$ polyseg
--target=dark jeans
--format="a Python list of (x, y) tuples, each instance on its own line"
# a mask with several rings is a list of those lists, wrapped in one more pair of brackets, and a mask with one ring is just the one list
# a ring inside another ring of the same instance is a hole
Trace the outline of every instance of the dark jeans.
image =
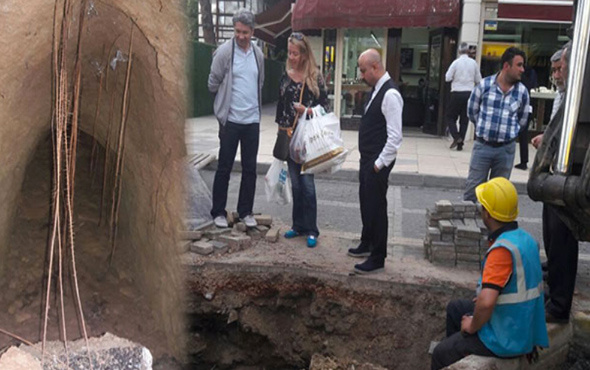
[[(460, 139), (464, 140), (468, 125), (467, 106), (471, 91), (466, 91), (464, 92), (451, 92), (451, 95), (445, 116), (445, 120), (451, 134), (454, 139)], [(456, 122), (458, 117), (459, 119), (459, 130), (458, 132)]]
[(495, 356), (481, 341), (476, 333), (472, 335), (461, 332), (461, 320), (464, 315), (472, 315), (474, 310), (474, 303), (470, 300), (452, 300), (447, 307), (447, 315), (446, 324), (447, 338), (443, 339), (434, 350), (432, 357), (431, 368), (433, 370), (441, 369), (454, 363), (469, 355), (473, 354), (483, 356)]
[(553, 206), (544, 203), (542, 216), (543, 224), (543, 234), (544, 246), (547, 257), (548, 276), (547, 283), (549, 290), (549, 299), (546, 305), (546, 311), (555, 317), (561, 319), (568, 319), (571, 309), (577, 272), (578, 260), (578, 243), (571, 231), (564, 222), (560, 219)]
[(214, 218), (218, 216), (226, 216), (226, 209), (228, 187), (231, 172), (237, 152), (238, 144), (241, 146), (241, 158), (242, 172), (237, 210), (240, 218), (252, 214), (257, 176), (256, 172), (257, 156), (259, 144), (259, 123), (247, 124), (238, 124), (228, 121), (220, 130), (220, 146), (218, 160), (218, 167), (215, 175), (213, 187), (213, 203), (211, 214)]
[(292, 189), (293, 200), (292, 219), (292, 229), (298, 233), (304, 235), (308, 235), (319, 236), (319, 231), (317, 225), (317, 203), (314, 179), (314, 174), (300, 174), (301, 170), (301, 164), (297, 164), (290, 157), (287, 160)]
[(529, 120), (527, 120), (526, 126), (521, 129), (518, 136), (519, 146), (520, 160), (520, 164), (527, 164), (528, 162), (528, 149), (529, 151), (528, 143), (529, 145), (528, 136), (528, 131), (530, 120), (531, 115), (529, 115)]
[(371, 254), (370, 258), (380, 261), (384, 261), (387, 254), (388, 224), (387, 207), (387, 199), (388, 181), (389, 175), (395, 163), (395, 160), (387, 167), (382, 168), (377, 174), (374, 170), (374, 163), (377, 157), (371, 158), (365, 158), (361, 157), (359, 173), (359, 194), (362, 225), (361, 243), (370, 246)]

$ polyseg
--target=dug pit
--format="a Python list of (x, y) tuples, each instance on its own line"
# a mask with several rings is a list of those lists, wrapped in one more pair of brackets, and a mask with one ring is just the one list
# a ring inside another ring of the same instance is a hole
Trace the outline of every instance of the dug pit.
[(256, 368), (297, 369), (308, 368), (314, 354), (365, 364), (369, 363), (391, 369), (416, 369), (429, 367), (428, 350), (431, 340), (444, 336), (445, 306), (452, 297), (470, 296), (478, 272), (435, 267), (428, 262), (396, 247), (386, 265), (385, 273), (368, 277), (351, 274), (355, 259), (346, 256), (346, 251), (354, 242), (336, 234), (324, 235), (315, 249), (305, 248), (305, 239), (286, 240), (281, 237), (277, 243), (261, 241), (248, 248), (234, 253), (221, 252), (203, 256), (189, 252), (183, 258), (190, 273), (189, 282), (190, 297), (189, 308), (192, 339), (190, 349), (195, 368)]

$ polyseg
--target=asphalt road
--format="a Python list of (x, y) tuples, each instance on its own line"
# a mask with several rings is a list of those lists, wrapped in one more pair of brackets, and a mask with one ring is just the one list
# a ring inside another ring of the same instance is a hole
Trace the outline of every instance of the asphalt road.
[[(409, 187), (405, 186), (390, 186), (388, 193), (389, 230), (390, 242), (400, 241), (421, 243), (425, 234), (425, 214), (427, 208), (434, 208), (435, 202), (441, 200), (460, 201), (462, 197), (462, 190)], [(320, 230), (360, 234), (361, 222), (358, 195), (358, 183), (352, 182), (316, 179), (316, 190), (318, 202), (318, 226)], [(531, 200), (527, 197), (521, 197), (520, 201), (519, 220), (520, 225), (528, 231), (541, 243), (542, 237), (541, 215), (542, 205)], [(254, 211), (271, 215), (289, 225), (291, 218), (291, 205), (283, 206), (267, 202), (264, 189), (264, 176), (258, 176)], [(239, 191), (239, 174), (232, 173), (228, 194), (227, 209), (235, 210)], [(214, 171), (205, 170), (200, 173), (208, 187), (212, 190)]]
[[(426, 208), (433, 208), (437, 200), (460, 201), (462, 197), (462, 189), (442, 189), (423, 187), (399, 186), (390, 186), (388, 193), (389, 233), (389, 243), (392, 257), (397, 253), (410, 254), (420, 258), (423, 254), (423, 239), (426, 231), (425, 220)], [(344, 235), (353, 240), (360, 239), (361, 223), (357, 182), (328, 180), (315, 178), (318, 203), (318, 225), (320, 233)], [(520, 195), (518, 224), (530, 233), (542, 247), (542, 204), (533, 201), (526, 196)], [(258, 176), (254, 212), (268, 214), (288, 225), (291, 219), (291, 205), (283, 206), (265, 201), (264, 176)], [(577, 290), (585, 296), (590, 298), (590, 243), (580, 243)], [(227, 210), (235, 210), (239, 191), (240, 173), (232, 173), (229, 186)], [(200, 173), (208, 188), (212, 189), (214, 171), (204, 169)], [(544, 252), (541, 246), (541, 255), (544, 260)]]

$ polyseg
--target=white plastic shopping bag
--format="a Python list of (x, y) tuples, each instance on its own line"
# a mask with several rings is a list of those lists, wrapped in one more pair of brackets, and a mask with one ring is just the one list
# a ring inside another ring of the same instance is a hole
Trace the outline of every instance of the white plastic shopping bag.
[(288, 170), (287, 163), (275, 158), (272, 163), (265, 177), (265, 187), (266, 197), (268, 202), (275, 202), (282, 205), (289, 204), (291, 201), (291, 187), (288, 175)]
[(295, 162), (303, 164), (301, 173), (305, 174), (318, 173), (328, 171), (333, 173), (341, 167), (348, 153), (341, 138), (340, 123), (339, 119), (334, 113), (326, 113), (321, 106), (312, 107), (312, 113), (309, 118), (301, 118), (290, 145), (290, 155)]

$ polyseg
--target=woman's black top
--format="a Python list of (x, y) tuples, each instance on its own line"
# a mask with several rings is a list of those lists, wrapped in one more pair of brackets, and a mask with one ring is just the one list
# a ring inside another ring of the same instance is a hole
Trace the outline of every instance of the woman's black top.
[[(279, 100), (277, 106), (276, 117), (275, 122), (277, 123), (282, 127), (290, 127), (292, 126), (297, 113), (292, 104), (299, 102), (301, 89), (304, 83), (300, 82), (296, 82), (291, 79), (287, 73), (284, 73), (280, 81), (279, 96)], [(318, 85), (320, 93), (318, 98), (316, 98), (312, 91), (306, 86), (303, 95), (302, 104), (307, 107), (312, 107), (320, 105), (328, 112), (329, 104), (324, 80), (320, 73), (318, 75)]]

